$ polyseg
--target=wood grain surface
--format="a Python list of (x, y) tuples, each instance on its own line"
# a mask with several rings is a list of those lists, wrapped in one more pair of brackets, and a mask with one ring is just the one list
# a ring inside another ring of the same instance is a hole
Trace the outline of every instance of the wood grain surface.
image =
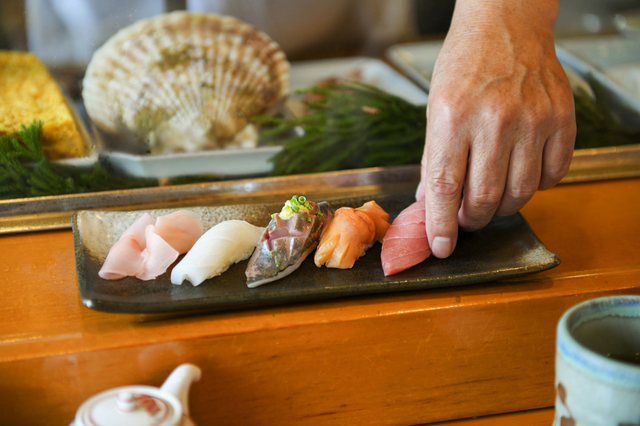
[[(417, 425), (549, 407), (554, 403), (553, 375), (555, 326), (563, 311), (585, 299), (614, 294), (640, 294), (640, 179), (564, 185), (538, 193), (522, 212), (544, 244), (562, 259), (560, 267), (520, 279), (444, 289), (381, 295), (249, 311), (190, 316), (111, 314), (84, 308), (78, 296), (72, 233), (64, 231), (19, 234), (0, 236), (0, 423), (13, 425), (68, 424), (81, 403), (90, 396), (116, 386), (136, 384), (159, 386), (178, 364), (189, 361), (203, 368), (202, 379), (191, 387), (191, 414), (198, 425), (292, 424)], [(491, 424), (548, 424), (550, 409), (510, 415), (530, 422), (497, 421)], [(446, 424), (487, 424), (485, 420), (474, 419)]]

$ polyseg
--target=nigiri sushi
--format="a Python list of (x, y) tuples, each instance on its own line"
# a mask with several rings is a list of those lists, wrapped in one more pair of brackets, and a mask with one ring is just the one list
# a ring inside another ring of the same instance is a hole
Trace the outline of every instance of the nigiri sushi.
[(317, 203), (309, 201), (304, 197), (293, 196), (291, 200), (287, 201), (280, 212), (272, 215), (272, 219), (262, 235), (254, 253), (250, 259), (245, 273), (247, 278), (247, 287), (252, 288), (281, 278), (288, 275), (297, 269), (305, 258), (316, 248), (323, 228), (333, 217), (328, 204), (324, 202)]
[(425, 225), (425, 208), (424, 199), (414, 203), (402, 211), (395, 219), (389, 228), (383, 240), (381, 255), (381, 259), (384, 275), (387, 276), (395, 274), (414, 266), (428, 258), (431, 253), (427, 237)]
[(114, 280), (130, 276), (134, 276), (142, 280), (151, 280), (164, 273), (180, 254), (188, 251), (195, 242), (203, 233), (203, 227), (200, 217), (192, 211), (186, 210), (180, 210), (168, 215), (161, 216), (156, 220), (145, 212), (129, 226), (110, 250), (98, 274), (102, 279)]
[(371, 201), (356, 209), (349, 207), (343, 207), (336, 210), (334, 218), (324, 229), (314, 257), (315, 264), (319, 267), (325, 265), (330, 268), (348, 269), (353, 267), (357, 259), (365, 254), (368, 249), (377, 241), (381, 241), (390, 225), (387, 221), (389, 216), (375, 201)]
[(195, 287), (205, 280), (219, 275), (226, 271), (231, 265), (246, 259), (252, 254), (265, 228), (255, 226), (243, 220), (226, 220), (212, 227), (197, 241), (185, 256), (173, 269), (171, 275), (171, 283), (180, 284), (185, 280), (189, 280)]
[(146, 247), (145, 230), (148, 225), (155, 225), (156, 220), (148, 214), (144, 213), (133, 222), (123, 233), (115, 244), (111, 247), (103, 264), (98, 273), (99, 277), (108, 280), (115, 280), (123, 278), (126, 276), (134, 276), (139, 273), (144, 269), (144, 259), (142, 253)]
[(356, 210), (366, 213), (374, 222), (376, 230), (375, 240), (382, 243), (384, 237), (391, 224), (388, 222), (389, 214), (380, 207), (374, 200), (367, 202), (360, 207), (356, 208)]

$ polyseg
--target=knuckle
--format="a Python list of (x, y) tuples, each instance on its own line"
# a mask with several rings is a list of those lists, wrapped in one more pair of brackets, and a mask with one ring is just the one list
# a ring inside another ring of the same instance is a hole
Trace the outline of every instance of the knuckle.
[(464, 112), (468, 109), (469, 105), (462, 97), (455, 95), (441, 95), (429, 100), (429, 114), (428, 119), (433, 125), (453, 131), (457, 128), (460, 122), (469, 114)]
[(503, 194), (502, 190), (494, 187), (484, 186), (476, 189), (465, 197), (467, 205), (471, 211), (486, 212), (496, 208), (500, 202)]
[(501, 131), (509, 128), (516, 119), (518, 114), (518, 108), (509, 103), (488, 102), (483, 105), (481, 112), (481, 117), (482, 121)]
[(432, 176), (428, 181), (428, 189), (431, 194), (437, 197), (446, 197), (448, 198), (458, 196), (461, 191), (461, 182), (458, 181), (451, 176)]
[(547, 167), (543, 170), (542, 175), (541, 182), (539, 188), (542, 189), (547, 189), (553, 186), (559, 182), (567, 173), (569, 169), (570, 161), (564, 161), (553, 167)]
[(525, 182), (520, 186), (512, 188), (507, 189), (505, 193), (505, 198), (507, 198), (516, 204), (521, 206), (523, 205), (534, 196), (538, 188), (537, 183), (529, 182)]
[(529, 111), (526, 116), (525, 122), (528, 130), (532, 132), (539, 131), (545, 128), (549, 129), (549, 124), (555, 120), (553, 111), (550, 102), (541, 101), (535, 104)]

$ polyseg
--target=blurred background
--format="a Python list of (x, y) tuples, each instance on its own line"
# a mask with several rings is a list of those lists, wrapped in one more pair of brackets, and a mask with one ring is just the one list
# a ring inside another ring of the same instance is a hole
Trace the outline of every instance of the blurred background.
[[(455, 2), (450, 0), (111, 0), (1, 0), (0, 5), (0, 49), (30, 50), (44, 62), (73, 97), (79, 89), (77, 83), (93, 52), (120, 28), (140, 19), (168, 11), (188, 9), (194, 11), (218, 12), (238, 17), (264, 31), (281, 45), (291, 61), (332, 57), (364, 55), (382, 58), (385, 48), (395, 43), (418, 40), (443, 38), (448, 29)], [(557, 38), (615, 33), (614, 15), (622, 11), (640, 8), (640, 0), (561, 0), (560, 14), (556, 28)]]
[[(0, 49), (31, 50), (49, 64), (76, 63), (86, 62), (91, 53), (118, 29), (139, 19), (167, 11), (183, 9), (219, 12), (236, 16), (263, 30), (281, 44), (292, 60), (305, 59), (313, 49), (314, 57), (321, 56), (323, 51), (330, 51), (334, 55), (379, 53), (389, 44), (423, 36), (443, 36), (447, 31), (454, 6), (454, 0), (239, 0), (1, 0), (0, 5)], [(561, 9), (556, 31), (558, 37), (598, 34), (614, 32), (613, 16), (619, 12), (640, 7), (640, 0), (561, 0)]]

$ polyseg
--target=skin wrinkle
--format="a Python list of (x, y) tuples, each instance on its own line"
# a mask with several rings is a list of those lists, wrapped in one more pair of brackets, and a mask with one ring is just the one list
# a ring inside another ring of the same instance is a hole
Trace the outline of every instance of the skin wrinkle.
[[(571, 91), (567, 78), (555, 55), (553, 29), (559, 9), (558, 0), (542, 0), (535, 2), (523, 0), (488, 0), (481, 2), (473, 0), (457, 0), (451, 26), (435, 65), (427, 111), (427, 131), (418, 198), (425, 200), (425, 228), (431, 245), (435, 236), (449, 238), (454, 246), (459, 228), (474, 230), (486, 225), (494, 214), (505, 215), (516, 213), (532, 196), (537, 188), (543, 189), (553, 186), (568, 170), (575, 138), (575, 113)], [(446, 257), (451, 253), (434, 251), (435, 257)], [(461, 201), (463, 183), (465, 196)]]

